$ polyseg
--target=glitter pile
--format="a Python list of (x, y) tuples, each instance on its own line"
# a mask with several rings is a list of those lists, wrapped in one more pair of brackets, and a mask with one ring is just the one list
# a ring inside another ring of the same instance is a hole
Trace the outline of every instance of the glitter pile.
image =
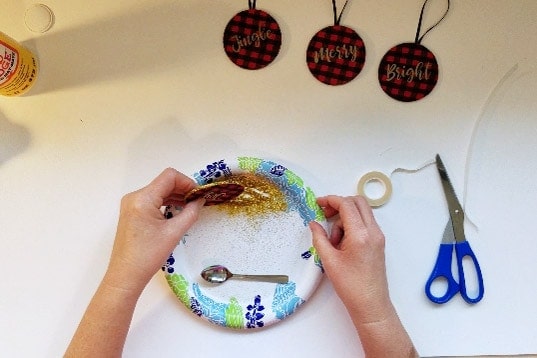
[(225, 182), (238, 184), (244, 186), (244, 191), (237, 197), (229, 201), (222, 203), (217, 206), (218, 210), (223, 210), (232, 215), (244, 214), (251, 217), (277, 212), (287, 211), (287, 204), (285, 196), (278, 186), (266, 178), (254, 174), (246, 173), (231, 176), (226, 178)]

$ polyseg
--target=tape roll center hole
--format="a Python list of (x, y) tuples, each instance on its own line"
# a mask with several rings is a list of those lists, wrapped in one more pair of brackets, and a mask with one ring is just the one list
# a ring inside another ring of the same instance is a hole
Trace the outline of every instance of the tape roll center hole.
[(374, 178), (367, 181), (364, 186), (364, 192), (367, 197), (372, 200), (376, 200), (382, 197), (383, 197), (386, 192), (386, 187), (384, 183), (377, 179), (374, 179)]

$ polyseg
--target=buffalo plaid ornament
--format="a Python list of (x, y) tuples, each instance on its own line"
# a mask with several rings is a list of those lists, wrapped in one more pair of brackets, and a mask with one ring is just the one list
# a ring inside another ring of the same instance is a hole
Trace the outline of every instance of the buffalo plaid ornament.
[(424, 11), (428, 0), (426, 0), (422, 7), (418, 24), (415, 40), (414, 42), (403, 43), (393, 47), (385, 54), (380, 63), (378, 71), (378, 77), (381, 88), (387, 95), (397, 100), (405, 102), (411, 102), (419, 100), (427, 96), (436, 86), (439, 76), (439, 67), (436, 59), (433, 53), (421, 43), (425, 35), (440, 23), (448, 13), (451, 1), (447, 0), (447, 9), (441, 18), (422, 35), (420, 35)]
[(201, 198), (205, 199), (205, 206), (209, 206), (216, 205), (233, 200), (245, 191), (243, 186), (235, 183), (223, 182), (214, 182), (197, 187), (189, 192), (185, 196), (185, 202), (193, 201)]
[(243, 69), (254, 70), (263, 68), (272, 63), (279, 53), (282, 41), (282, 36), (280, 28), (275, 19), (265, 11), (256, 9), (256, 0), (249, 0), (249, 9), (239, 12), (230, 20), (225, 29), (223, 40), (224, 49), (227, 55), (232, 62)]
[(337, 14), (336, 0), (332, 0), (334, 15), (334, 25), (323, 28), (314, 35), (309, 44), (307, 49), (306, 58), (307, 66), (311, 73), (316, 79), (325, 84), (334, 86), (346, 84), (354, 79), (361, 71), (365, 63), (366, 52), (364, 43), (362, 39), (355, 30), (349, 27), (340, 25), (341, 17), (349, 1), (346, 1), (339, 16)]

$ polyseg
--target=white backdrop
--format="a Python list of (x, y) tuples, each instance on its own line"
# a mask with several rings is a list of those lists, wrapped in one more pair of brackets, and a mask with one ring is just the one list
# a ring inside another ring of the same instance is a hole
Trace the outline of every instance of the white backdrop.
[[(0, 99), (0, 266), (2, 290), (0, 297), (0, 352), (2, 356), (61, 356), (106, 266), (114, 235), (119, 201), (123, 194), (143, 186), (168, 165), (189, 174), (224, 154), (255, 155), (285, 162), (311, 185), (317, 194), (355, 195), (358, 178), (374, 169), (390, 174), (395, 168), (418, 168), (440, 152), (461, 200), (466, 202), (474, 226), (468, 227), (468, 238), (482, 265), (486, 288), (485, 299), (472, 307), (457, 297), (441, 307), (429, 303), (422, 290), (433, 265), (448, 213), (434, 166), (413, 174), (393, 173), (394, 195), (389, 203), (374, 211), (387, 237), (387, 264), (392, 297), (404, 323), (422, 356), (537, 353), (535, 286), (537, 248), (532, 223), (535, 165), (535, 84), (532, 66), (537, 58), (537, 1), (488, 0), (454, 1), (446, 19), (422, 41), (436, 55), (441, 70), (437, 88), (425, 99), (415, 103), (398, 103), (383, 93), (377, 82), (378, 63), (386, 51), (396, 44), (413, 40), (422, 0), (351, 1), (341, 23), (354, 28), (365, 41), (367, 56), (364, 69), (356, 79), (345, 86), (329, 87), (313, 79), (305, 64), (305, 51), (310, 38), (333, 20), (330, 0), (258, 1), (257, 8), (268, 11), (282, 27), (283, 46), (275, 62), (261, 71), (245, 71), (232, 64), (222, 50), (222, 33), (228, 21), (236, 13), (247, 8), (248, 1), (170, 0), (79, 1), (43, 0), (55, 12), (55, 26), (45, 34), (32, 33), (24, 26), (24, 13), (31, 0), (3, 0), (0, 16), (0, 30), (23, 42), (38, 54), (42, 70), (35, 88), (27, 97)], [(261, 332), (233, 332), (204, 323), (179, 305), (160, 274), (150, 283), (137, 308), (124, 356), (247, 356), (271, 357), (282, 351), (298, 357), (354, 357), (363, 354), (347, 314), (326, 279), (306, 306), (287, 320)], [(445, 3), (435, 0), (427, 13), (425, 25), (433, 24)], [(517, 63), (518, 67), (496, 92), (497, 85)], [(490, 119), (478, 121), (483, 112)]]

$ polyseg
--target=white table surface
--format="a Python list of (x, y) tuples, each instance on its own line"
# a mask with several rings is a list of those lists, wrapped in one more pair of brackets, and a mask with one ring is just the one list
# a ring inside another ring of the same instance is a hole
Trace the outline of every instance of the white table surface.
[[(367, 57), (363, 72), (346, 86), (330, 87), (315, 81), (305, 66), (305, 48), (315, 32), (332, 22), (330, 0), (258, 1), (256, 6), (274, 15), (283, 30), (283, 47), (275, 62), (261, 71), (246, 71), (235, 66), (226, 58), (221, 45), (224, 27), (234, 14), (247, 8), (248, 1), (178, 0), (81, 1), (43, 0), (55, 13), (55, 26), (45, 34), (31, 33), (24, 25), (24, 12), (32, 0), (3, 0), (0, 15), (0, 30), (23, 42), (38, 54), (42, 70), (35, 88), (24, 98), (0, 98), (0, 264), (2, 291), (0, 298), (0, 355), (7, 357), (61, 356), (106, 267), (115, 232), (121, 195), (144, 185), (168, 165), (190, 174), (207, 162), (228, 154), (253, 155), (287, 163), (311, 185), (317, 194), (355, 195), (358, 178), (374, 169), (390, 174), (396, 168), (415, 169), (441, 152), (456, 189), (478, 229), (470, 228), (467, 235), (482, 265), (486, 288), (485, 299), (472, 307), (457, 297), (441, 307), (428, 302), (422, 289), (432, 267), (448, 213), (434, 166), (415, 173), (393, 173), (393, 199), (375, 212), (387, 238), (387, 266), (392, 297), (402, 319), (422, 356), (537, 354), (536, 253), (534, 221), (535, 175), (535, 82), (521, 80), (537, 59), (537, 2), (533, 0), (491, 0), (453, 1), (449, 16), (422, 41), (437, 57), (442, 75), (432, 95), (416, 103), (399, 103), (382, 93), (377, 81), (377, 68), (383, 54), (393, 45), (413, 40), (422, 1), (351, 1), (341, 23), (356, 29), (366, 43)], [(161, 274), (150, 283), (139, 302), (125, 349), (125, 357), (174, 356), (235, 356), (354, 357), (364, 355), (347, 313), (325, 278), (314, 295), (295, 315), (268, 329), (255, 332), (238, 332), (209, 325), (186, 310), (174, 297)], [(504, 120), (501, 131), (492, 136), (473, 135), (476, 126), (482, 113)], [(499, 82), (516, 64), (520, 65), (509, 79), (516, 90), (496, 99), (497, 108), (486, 103)], [(427, 23), (432, 23), (443, 1), (431, 2)], [(512, 181), (523, 176), (521, 187)]]

